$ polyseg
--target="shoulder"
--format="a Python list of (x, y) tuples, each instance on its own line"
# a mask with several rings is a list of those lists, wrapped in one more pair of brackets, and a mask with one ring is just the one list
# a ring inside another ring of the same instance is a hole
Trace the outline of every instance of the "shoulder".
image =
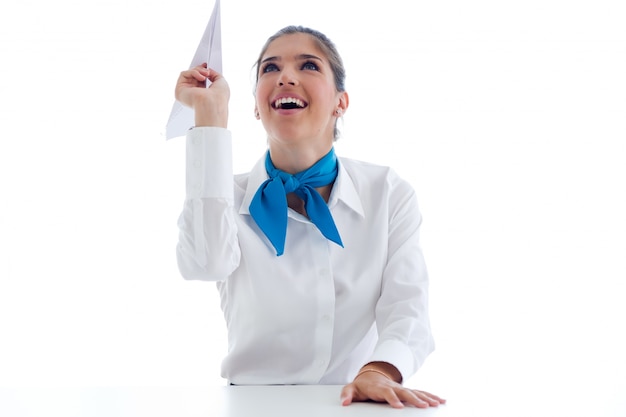
[(349, 174), (360, 174), (375, 177), (385, 177), (389, 175), (395, 175), (395, 173), (391, 167), (361, 160), (344, 157), (339, 157), (338, 159), (341, 166), (343, 166)]
[(357, 188), (377, 186), (381, 190), (385, 188), (390, 190), (395, 189), (401, 189), (407, 191), (412, 191), (412, 187), (408, 181), (403, 178), (390, 166), (344, 157), (339, 157), (339, 162), (351, 179)]

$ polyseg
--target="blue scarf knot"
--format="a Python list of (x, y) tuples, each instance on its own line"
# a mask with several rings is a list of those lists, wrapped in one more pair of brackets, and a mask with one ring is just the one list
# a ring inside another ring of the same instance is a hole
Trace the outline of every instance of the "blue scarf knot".
[(330, 152), (308, 169), (293, 175), (275, 168), (272, 162), (268, 151), (266, 155), (265, 164), (266, 170), (270, 178), (261, 184), (251, 202), (249, 208), (251, 216), (273, 245), (278, 256), (283, 255), (286, 236), (287, 222), (287, 194), (293, 192), (304, 201), (306, 211), (310, 219), (325, 237), (343, 247), (342, 242), (327, 204), (315, 188), (330, 184), (336, 179), (338, 172), (338, 163), (333, 147)]

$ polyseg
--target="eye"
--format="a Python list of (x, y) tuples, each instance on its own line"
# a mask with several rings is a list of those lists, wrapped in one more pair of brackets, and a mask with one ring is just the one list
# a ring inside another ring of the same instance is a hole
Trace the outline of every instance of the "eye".
[(319, 70), (319, 66), (314, 62), (310, 61), (306, 61), (302, 66), (302, 69), (307, 70), (312, 70), (317, 71)]
[(274, 64), (272, 63), (268, 63), (262, 67), (261, 72), (264, 73), (275, 71), (278, 71), (278, 67)]

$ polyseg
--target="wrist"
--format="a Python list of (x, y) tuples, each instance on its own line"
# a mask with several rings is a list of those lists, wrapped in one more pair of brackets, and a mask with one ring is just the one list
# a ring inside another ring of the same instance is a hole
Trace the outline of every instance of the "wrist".
[(218, 106), (203, 104), (205, 103), (194, 106), (194, 118), (195, 126), (199, 127), (202, 126), (207, 126), (227, 128), (228, 116), (228, 106)]
[(375, 373), (384, 376), (389, 379), (395, 382), (400, 383), (402, 382), (402, 376), (396, 367), (389, 363), (385, 362), (370, 362), (362, 367), (354, 379), (356, 379), (360, 376), (366, 373)]

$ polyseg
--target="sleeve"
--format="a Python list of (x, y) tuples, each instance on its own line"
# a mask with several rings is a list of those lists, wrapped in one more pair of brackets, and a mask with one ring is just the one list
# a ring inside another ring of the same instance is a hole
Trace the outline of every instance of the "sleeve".
[(186, 196), (182, 212), (178, 218), (179, 238), (176, 250), (178, 267), (183, 278), (191, 280), (200, 280), (217, 281), (226, 279), (239, 264), (240, 257), (234, 208), (234, 191), (232, 161), (232, 140), (230, 131), (216, 127), (198, 127), (189, 131), (186, 138)]
[(414, 190), (408, 183), (397, 178), (391, 178), (389, 217), (388, 260), (383, 275), (381, 294), (376, 306), (376, 320), (379, 339), (371, 360), (387, 362), (395, 366), (401, 372), (403, 382), (413, 375), (422, 365), (427, 357), (434, 349), (434, 340), (432, 335), (428, 309), (428, 275), (419, 239), (420, 225), (422, 220)]

